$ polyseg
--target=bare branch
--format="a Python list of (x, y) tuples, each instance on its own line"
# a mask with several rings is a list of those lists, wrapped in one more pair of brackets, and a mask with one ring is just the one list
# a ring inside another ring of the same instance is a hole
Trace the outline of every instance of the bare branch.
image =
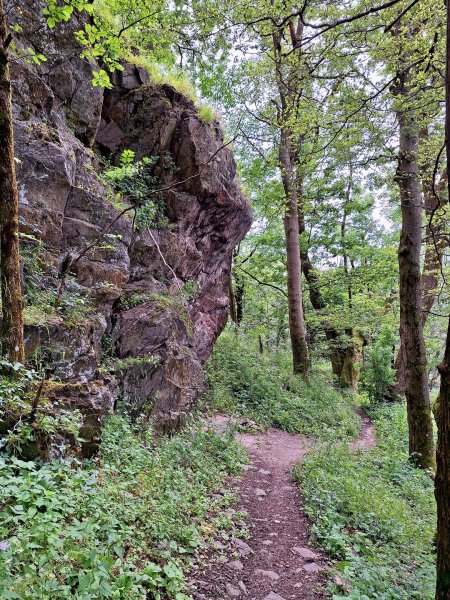
[(236, 266), (236, 267), (258, 283), (259, 284), (265, 286), (270, 287), (280, 292), (287, 298), (288, 296), (286, 292), (281, 288), (273, 284), (265, 282), (262, 281), (248, 271), (237, 265)]

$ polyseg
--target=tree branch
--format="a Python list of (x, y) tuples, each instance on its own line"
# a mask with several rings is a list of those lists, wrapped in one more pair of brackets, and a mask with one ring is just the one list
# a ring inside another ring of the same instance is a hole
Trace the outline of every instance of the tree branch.
[(237, 265), (236, 266), (236, 267), (258, 283), (259, 284), (265, 286), (270, 287), (282, 293), (286, 298), (288, 297), (286, 292), (281, 288), (273, 284), (268, 283), (262, 281), (248, 271)]

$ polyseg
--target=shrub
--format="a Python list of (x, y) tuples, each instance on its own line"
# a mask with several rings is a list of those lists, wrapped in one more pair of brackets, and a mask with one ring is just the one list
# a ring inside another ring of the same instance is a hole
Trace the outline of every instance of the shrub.
[(201, 120), (210, 125), (216, 121), (220, 121), (218, 116), (211, 107), (206, 105), (201, 105), (203, 106), (199, 106), (198, 111), (199, 116)]
[[(164, 228), (168, 225), (164, 212), (164, 206), (161, 195), (157, 190), (159, 179), (153, 175), (153, 168), (158, 161), (160, 157), (144, 157), (139, 161), (135, 161), (135, 153), (131, 150), (124, 150), (120, 157), (119, 166), (110, 166), (100, 175), (101, 181), (115, 192), (114, 201), (119, 209), (124, 210), (124, 202), (134, 207), (136, 212), (134, 222), (138, 230), (147, 229), (151, 227)], [(172, 168), (170, 159), (164, 157), (168, 163), (167, 169)]]
[(300, 377), (292, 374), (289, 352), (284, 351), (259, 354), (256, 341), (229, 330), (220, 337), (208, 366), (208, 379), (210, 387), (210, 400), (213, 408), (223, 411), (229, 411), (248, 416), (265, 427), (272, 426), (279, 427), (291, 433), (303, 433), (324, 439), (347, 439), (355, 436), (361, 422), (353, 409), (353, 394), (340, 391), (333, 387), (331, 373), (324, 371), (318, 371), (312, 375), (308, 385)]
[(58, 440), (58, 446), (61, 453), (78, 448), (81, 441), (80, 435), (83, 419), (80, 411), (60, 406), (56, 412), (55, 407), (45, 396), (41, 397), (43, 378), (43, 372), (39, 373), (18, 363), (10, 363), (2, 358), (0, 362), (0, 367), (2, 374), (0, 378), (0, 449), (5, 449), (10, 454), (20, 457), (34, 458), (38, 456), (46, 455), (52, 438), (54, 443)]
[(392, 350), (395, 338), (394, 333), (391, 328), (384, 328), (376, 340), (370, 347), (368, 351), (362, 372), (361, 389), (366, 392), (371, 403), (379, 403), (385, 400), (389, 395), (390, 389), (394, 382), (394, 377), (395, 373), (392, 367)]

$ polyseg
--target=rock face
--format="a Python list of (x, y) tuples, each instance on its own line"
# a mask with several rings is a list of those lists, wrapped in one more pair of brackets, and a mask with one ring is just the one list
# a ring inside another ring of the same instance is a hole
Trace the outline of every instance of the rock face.
[[(72, 34), (83, 24), (75, 20), (49, 31), (41, 15), (41, 2), (21, 2), (20, 12), (6, 1), (12, 23), (19, 23), (23, 28), (16, 41), (19, 56), (12, 63), (16, 148), (22, 232), (24, 236), (24, 282), (29, 305), (26, 310), (26, 339), (28, 356), (38, 352), (50, 363), (54, 378), (79, 385), (80, 389), (96, 389), (90, 406), (84, 392), (78, 404), (72, 386), (69, 405), (79, 408), (96, 424), (96, 417), (112, 409), (111, 387), (117, 383), (123, 406), (133, 415), (152, 415), (161, 430), (183, 424), (187, 412), (203, 389), (203, 365), (226, 322), (232, 250), (251, 226), (251, 211), (237, 184), (235, 163), (217, 124), (209, 125), (201, 120), (192, 102), (169, 86), (149, 84), (144, 71), (128, 65), (115, 78), (114, 87), (106, 93), (90, 85), (92, 65), (79, 58), (80, 50)], [(137, 159), (150, 158), (166, 226), (134, 228), (132, 210), (122, 213), (98, 176), (104, 159), (116, 164), (123, 149), (132, 149)], [(30, 47), (48, 59), (40, 65), (31, 64), (23, 57)], [(55, 307), (62, 274), (68, 271), (61, 302)]]

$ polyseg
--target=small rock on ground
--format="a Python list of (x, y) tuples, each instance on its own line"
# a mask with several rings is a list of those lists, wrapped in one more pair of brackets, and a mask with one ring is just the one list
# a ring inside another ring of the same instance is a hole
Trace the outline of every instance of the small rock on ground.
[(303, 570), (310, 573), (315, 573), (319, 572), (320, 568), (318, 564), (314, 562), (310, 562), (312, 563), (307, 563), (304, 565), (302, 567)]
[(253, 553), (253, 550), (248, 544), (241, 540), (236, 538), (234, 542), (238, 549), (239, 554), (242, 556), (247, 556)]
[(235, 561), (231, 561), (226, 565), (230, 568), (239, 571), (243, 570), (243, 566), (242, 562), (238, 560), (233, 560)]
[(226, 583), (226, 591), (229, 597), (234, 598), (240, 597), (241, 596), (241, 592), (240, 590), (229, 583)]
[(263, 599), (266, 600), (285, 600), (283, 597), (273, 592), (271, 592)]
[(308, 548), (304, 547), (299, 547), (297, 546), (292, 548), (292, 551), (303, 559), (312, 561), (317, 558), (317, 554)]
[(259, 569), (255, 569), (255, 574), (258, 576), (266, 577), (273, 581), (275, 581), (279, 579), (279, 575), (275, 571)]

